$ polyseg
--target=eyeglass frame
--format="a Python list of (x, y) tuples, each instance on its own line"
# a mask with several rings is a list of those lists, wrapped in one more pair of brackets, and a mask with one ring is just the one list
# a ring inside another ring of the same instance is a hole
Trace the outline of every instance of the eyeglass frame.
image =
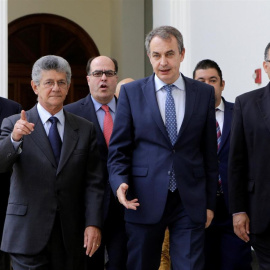
[(51, 81), (49, 80), (44, 82), (43, 81), (42, 86), (47, 89), (51, 89), (55, 87), (56, 83), (58, 87), (62, 89), (65, 89), (68, 85), (67, 81), (60, 80), (58, 81)]
[[(113, 77), (113, 76), (117, 75), (117, 72), (112, 70), (106, 70), (104, 71), (100, 70), (96, 70), (90, 73), (89, 74), (90, 77), (92, 75), (94, 77), (102, 77), (103, 75), (104, 73), (106, 77)], [(97, 72), (102, 74), (99, 76), (94, 75), (96, 73), (98, 73)], [(108, 76), (108, 72), (110, 72), (114, 75), (110, 75)]]

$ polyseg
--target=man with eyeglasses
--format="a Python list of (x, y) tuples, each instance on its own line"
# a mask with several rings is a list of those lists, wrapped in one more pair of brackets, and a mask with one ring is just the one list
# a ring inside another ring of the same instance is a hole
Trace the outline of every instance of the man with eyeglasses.
[(33, 65), (31, 86), (38, 99), (38, 104), (28, 111), (23, 111), (19, 114), (4, 119), (1, 127), (0, 146), (0, 173), (12, 169), (10, 191), (1, 247), (2, 251), (10, 253), (13, 270), (66, 270), (84, 270), (84, 254), (91, 257), (98, 248), (101, 242), (102, 206), (104, 187), (101, 163), (98, 150), (94, 125), (88, 121), (63, 110), (63, 103), (68, 93), (71, 81), (71, 70), (67, 61), (60, 56), (48, 55), (37, 60)]
[[(229, 196), (230, 208), (233, 218), (234, 231), (242, 240), (246, 242), (250, 241), (251, 245), (254, 249), (258, 259), (259, 265), (261, 270), (270, 270), (270, 142), (270, 82), (268, 85), (264, 87), (241, 95), (236, 98), (231, 133), (231, 142), (229, 158)], [(263, 67), (270, 80), (270, 42), (265, 48)]]
[(100, 56), (89, 59), (86, 69), (87, 75), (86, 76), (90, 92), (86, 97), (72, 104), (66, 105), (65, 109), (94, 123), (97, 133), (97, 137), (100, 154), (103, 161), (103, 170), (106, 174), (105, 183), (106, 184), (104, 200), (104, 227), (102, 231), (102, 243), (100, 248), (93, 257), (87, 259), (87, 269), (104, 270), (104, 252), (106, 248), (108, 256), (108, 261), (106, 264), (106, 270), (114, 270), (112, 269), (122, 270), (126, 270), (126, 260), (127, 256), (125, 227), (124, 222), (124, 211), (123, 207), (114, 196), (108, 181), (107, 165), (108, 147), (116, 111), (116, 97), (114, 96), (118, 78), (117, 74), (118, 70), (118, 65), (115, 59), (105, 56)]

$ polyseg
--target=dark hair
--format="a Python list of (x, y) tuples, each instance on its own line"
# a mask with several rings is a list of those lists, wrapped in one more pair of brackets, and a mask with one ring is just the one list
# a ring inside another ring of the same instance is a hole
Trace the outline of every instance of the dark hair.
[(41, 79), (41, 75), (42, 71), (46, 70), (47, 71), (51, 70), (55, 70), (58, 72), (62, 72), (66, 74), (66, 78), (68, 86), (71, 82), (71, 78), (72, 74), (71, 73), (71, 69), (69, 63), (63, 58), (59, 56), (52, 55), (48, 55), (40, 58), (34, 63), (32, 70), (32, 79), (36, 85), (39, 85)]
[(270, 48), (270, 44), (269, 42), (265, 49), (264, 55), (264, 59), (265, 61), (269, 60), (268, 57), (268, 53)]
[[(89, 75), (91, 67), (91, 62), (96, 58), (100, 56), (94, 56), (96, 57), (91, 57), (88, 61), (87, 63), (86, 70), (87, 75)], [(118, 72), (118, 64), (117, 60), (111, 57), (107, 57), (112, 60), (114, 64), (116, 73)]]
[(204, 59), (206, 60), (203, 60), (197, 63), (197, 64), (193, 72), (193, 79), (195, 79), (195, 75), (196, 71), (200, 69), (205, 69), (203, 70), (211, 68), (216, 69), (217, 72), (220, 78), (220, 84), (222, 85), (223, 78), (222, 77), (222, 72), (220, 68), (216, 62), (212, 60), (208, 59)]
[(169, 39), (173, 36), (176, 38), (178, 45), (179, 52), (181, 53), (184, 47), (183, 41), (183, 37), (181, 33), (175, 28), (171, 26), (161, 26), (152, 30), (146, 37), (145, 41), (145, 45), (147, 53), (148, 55), (150, 52), (150, 44), (153, 38), (156, 36), (160, 37), (160, 38), (165, 40)]

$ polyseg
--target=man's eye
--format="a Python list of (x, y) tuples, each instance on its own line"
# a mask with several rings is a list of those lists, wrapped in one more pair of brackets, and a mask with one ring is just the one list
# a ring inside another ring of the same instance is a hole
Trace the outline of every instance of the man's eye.
[(63, 81), (59, 81), (58, 84), (60, 86), (65, 86), (66, 84), (67, 83)]
[(55, 83), (49, 81), (47, 82), (45, 82), (45, 86), (51, 86)]
[(173, 56), (174, 54), (174, 52), (171, 52), (167, 53), (167, 56)]

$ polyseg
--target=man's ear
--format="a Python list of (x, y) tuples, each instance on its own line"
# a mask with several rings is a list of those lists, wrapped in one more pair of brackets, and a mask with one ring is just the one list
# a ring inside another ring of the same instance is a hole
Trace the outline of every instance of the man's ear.
[(33, 80), (31, 80), (31, 86), (35, 94), (38, 95), (38, 90), (37, 86)]

